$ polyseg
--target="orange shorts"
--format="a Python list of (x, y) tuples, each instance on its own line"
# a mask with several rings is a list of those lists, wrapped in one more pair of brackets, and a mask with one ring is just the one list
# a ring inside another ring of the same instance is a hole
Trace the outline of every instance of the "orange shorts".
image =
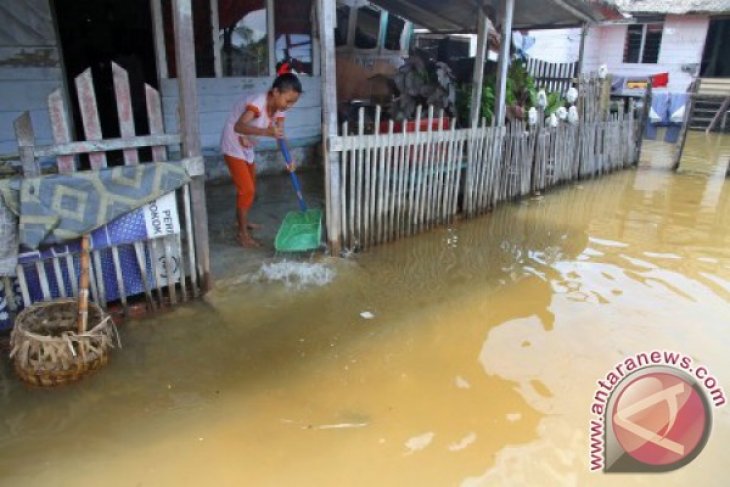
[(253, 203), (255, 194), (255, 164), (228, 155), (224, 155), (224, 159), (228, 167), (237, 191), (237, 198), (236, 205), (237, 209), (250, 209)]

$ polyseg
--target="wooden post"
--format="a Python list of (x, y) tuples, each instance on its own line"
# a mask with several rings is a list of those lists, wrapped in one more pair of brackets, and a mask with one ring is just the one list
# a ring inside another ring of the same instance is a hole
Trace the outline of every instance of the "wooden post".
[[(175, 35), (175, 49), (179, 95), (180, 128), (183, 159), (202, 155), (198, 121), (198, 104), (196, 86), (195, 57), (191, 0), (173, 0), (173, 16)], [(206, 292), (211, 288), (212, 280), (210, 273), (210, 263), (207, 213), (205, 195), (205, 175), (192, 177), (191, 188), (191, 196), (193, 208), (193, 222), (195, 237), (198, 273), (200, 278), (202, 292)]]
[(643, 135), (645, 128), (648, 119), (652, 101), (652, 86), (650, 82), (646, 88), (641, 115), (637, 129), (637, 140), (635, 160), (637, 166), (639, 164), (643, 140)]
[(675, 157), (672, 168), (674, 171), (678, 170), (686, 141), (687, 134), (692, 118), (692, 113), (694, 106), (696, 94), (698, 90), (699, 84), (699, 80), (694, 80), (690, 85), (687, 105), (685, 107), (685, 111), (683, 123), (677, 143)]
[(269, 72), (269, 76), (276, 77), (276, 65), (275, 40), (275, 22), (274, 18), (275, 12), (274, 13), (275, 4), (274, 0), (265, 0), (266, 9), (267, 31), (268, 70)]
[(497, 126), (504, 125), (506, 112), (506, 87), (507, 75), (510, 62), (511, 33), (515, 0), (502, 0), (502, 21), (500, 55), (498, 65), (498, 77), (496, 89), (495, 106), (494, 113)]
[(158, 81), (168, 78), (168, 70), (164, 34), (164, 24), (162, 10), (161, 0), (151, 0), (150, 5), (152, 18), (155, 47), (156, 63), (157, 67)]
[(327, 238), (332, 256), (339, 256), (341, 248), (341, 225), (340, 157), (340, 153), (330, 150), (329, 143), (330, 137), (337, 137), (337, 104), (336, 81), (335, 46), (334, 36), (335, 26), (335, 0), (317, 0), (319, 32), (321, 36), (320, 47), (322, 98), (323, 119), (322, 126), (322, 146), (324, 158), (325, 174), (326, 220)]
[(220, 31), (219, 22), (219, 11), (218, 6), (219, 0), (210, 0), (210, 8), (211, 32), (213, 41), (214, 63), (214, 68), (215, 76), (218, 78), (222, 77), (222, 67), (220, 51), (221, 47), (219, 31)]
[(487, 18), (483, 10), (480, 9), (478, 17), (478, 26), (477, 49), (474, 65), (471, 105), (470, 118), (470, 127), (476, 127), (480, 116), (481, 101), (483, 86), (483, 77), (487, 46), (487, 33), (488, 29)]
[(588, 29), (588, 24), (584, 23), (582, 26), (581, 31), (577, 69), (576, 67), (577, 72), (573, 72), (573, 76), (577, 78), (582, 73), (585, 60), (585, 45)]
[(606, 117), (609, 111), (610, 107), (610, 100), (612, 79), (612, 75), (608, 74), (605, 78), (600, 81), (600, 103), (599, 103), (602, 120)]
[(88, 317), (89, 278), (90, 259), (89, 254), (89, 234), (83, 234), (81, 241), (80, 268), (80, 276), (78, 302), (77, 317), (77, 334), (83, 334), (87, 331)]
[(24, 112), (20, 117), (15, 120), (14, 125), (15, 132), (18, 145), (18, 149), (22, 165), (24, 177), (33, 177), (40, 176), (40, 166), (34, 154), (35, 137), (29, 112)]

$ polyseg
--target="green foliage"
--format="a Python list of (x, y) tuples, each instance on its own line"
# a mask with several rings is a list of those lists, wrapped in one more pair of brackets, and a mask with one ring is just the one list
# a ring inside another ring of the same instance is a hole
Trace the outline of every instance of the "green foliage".
[(527, 108), (535, 105), (537, 100), (537, 90), (534, 79), (528, 72), (524, 63), (518, 60), (514, 60), (510, 66), (508, 73), (506, 96), (507, 105), (518, 105)]
[[(537, 95), (539, 90), (534, 79), (528, 72), (524, 63), (518, 60), (514, 60), (509, 68), (505, 96), (507, 106), (522, 107), (524, 114), (532, 107), (537, 107)], [(481, 115), (487, 119), (487, 123), (491, 123), (495, 101), (496, 88), (496, 76), (492, 75), (484, 79), (481, 104)], [(457, 114), (462, 125), (468, 126), (470, 122), (471, 91), (471, 84), (467, 83), (458, 87), (456, 100)], [(551, 92), (546, 95), (548, 103), (544, 110), (547, 117), (565, 104), (559, 92)]]
[[(461, 85), (457, 88), (456, 105), (457, 116), (459, 121), (462, 126), (469, 126), (471, 121), (470, 119), (472, 90), (472, 84), (466, 83)], [(481, 93), (480, 116), (486, 119), (486, 124), (491, 124), (494, 113), (493, 113), (495, 101), (495, 90), (494, 83), (485, 82)]]
[(547, 94), (548, 103), (545, 109), (545, 115), (548, 116), (553, 113), (557, 111), (559, 107), (563, 106), (564, 102), (559, 92), (551, 92)]

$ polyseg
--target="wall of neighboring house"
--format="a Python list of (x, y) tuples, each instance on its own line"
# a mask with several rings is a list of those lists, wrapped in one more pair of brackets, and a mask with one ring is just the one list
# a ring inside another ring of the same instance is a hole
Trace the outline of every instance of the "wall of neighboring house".
[(572, 28), (570, 29), (554, 29), (534, 30), (529, 32), (529, 35), (535, 38), (535, 43), (528, 51), (530, 57), (549, 62), (568, 63), (577, 61), (579, 54), (581, 28)]
[(14, 158), (17, 153), (17, 147), (13, 126), (14, 120), (26, 110), (30, 111), (37, 144), (52, 144), (52, 136), (46, 102), (48, 94), (64, 84), (58, 44), (48, 0), (26, 0), (22, 2), (15, 0), (0, 0), (0, 16), (3, 20), (0, 24), (0, 158)]
[(664, 25), (658, 62), (655, 64), (623, 63), (624, 46), (627, 29), (627, 25), (603, 26), (592, 29), (592, 40), (588, 56), (584, 65), (584, 71), (596, 70), (601, 64), (606, 64), (612, 73), (628, 76), (641, 76), (664, 72), (669, 72), (668, 91), (686, 91), (692, 79), (692, 74), (683, 70), (683, 66), (694, 64), (699, 68), (702, 57), (709, 21), (708, 16), (667, 16)]
[[(624, 63), (623, 58), (627, 29), (627, 25), (608, 25), (592, 27), (588, 31), (585, 44), (583, 72), (594, 72), (603, 64), (607, 65), (611, 73), (626, 76), (644, 76), (664, 72), (669, 72), (668, 91), (686, 91), (692, 79), (692, 74), (685, 71), (682, 66), (696, 64), (698, 69), (701, 61), (710, 18), (702, 15), (686, 16), (669, 16), (665, 18), (658, 62), (649, 64), (637, 63)], [(580, 29), (535, 30), (530, 32), (536, 39), (536, 45), (528, 52), (532, 57), (552, 62), (572, 62), (578, 60), (580, 37)]]

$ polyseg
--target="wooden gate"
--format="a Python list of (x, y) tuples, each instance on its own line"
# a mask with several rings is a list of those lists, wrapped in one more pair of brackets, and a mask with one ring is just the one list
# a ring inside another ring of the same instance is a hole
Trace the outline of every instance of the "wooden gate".
[[(182, 144), (180, 134), (165, 134), (159, 92), (145, 83), (145, 102), (150, 134), (137, 136), (134, 120), (127, 72), (112, 62), (113, 81), (121, 137), (114, 139), (103, 139), (91, 72), (89, 68), (74, 80), (86, 140), (72, 141), (67, 118), (67, 111), (60, 87), (48, 96), (48, 107), (55, 145), (49, 146), (36, 146), (30, 116), (27, 111), (14, 122), (24, 177), (40, 176), (40, 160), (54, 158), (59, 173), (68, 174), (77, 171), (78, 155), (87, 154), (92, 172), (107, 167), (107, 152), (122, 151), (124, 165), (141, 164), (139, 148), (150, 148), (153, 162), (168, 162), (168, 147)], [(155, 238), (151, 236), (117, 244), (110, 235), (108, 246), (92, 248), (91, 291), (93, 300), (103, 307), (113, 302), (120, 304), (125, 314), (129, 314), (130, 298), (136, 295), (144, 298), (150, 309), (172, 305), (199, 295), (203, 278), (210, 271), (198, 265), (194, 231), (194, 212), (191, 203), (191, 183), (187, 183), (167, 199), (171, 214), (178, 214), (176, 229)], [(34, 262), (19, 260), (16, 279), (3, 275), (6, 293), (19, 290), (24, 307), (36, 301), (77, 295), (78, 251), (71, 250), (73, 246), (65, 246), (65, 250), (38, 251)], [(202, 176), (204, 172), (202, 156), (172, 162), (184, 166), (191, 177)], [(10, 308), (17, 307), (12, 295), (7, 297)]]

